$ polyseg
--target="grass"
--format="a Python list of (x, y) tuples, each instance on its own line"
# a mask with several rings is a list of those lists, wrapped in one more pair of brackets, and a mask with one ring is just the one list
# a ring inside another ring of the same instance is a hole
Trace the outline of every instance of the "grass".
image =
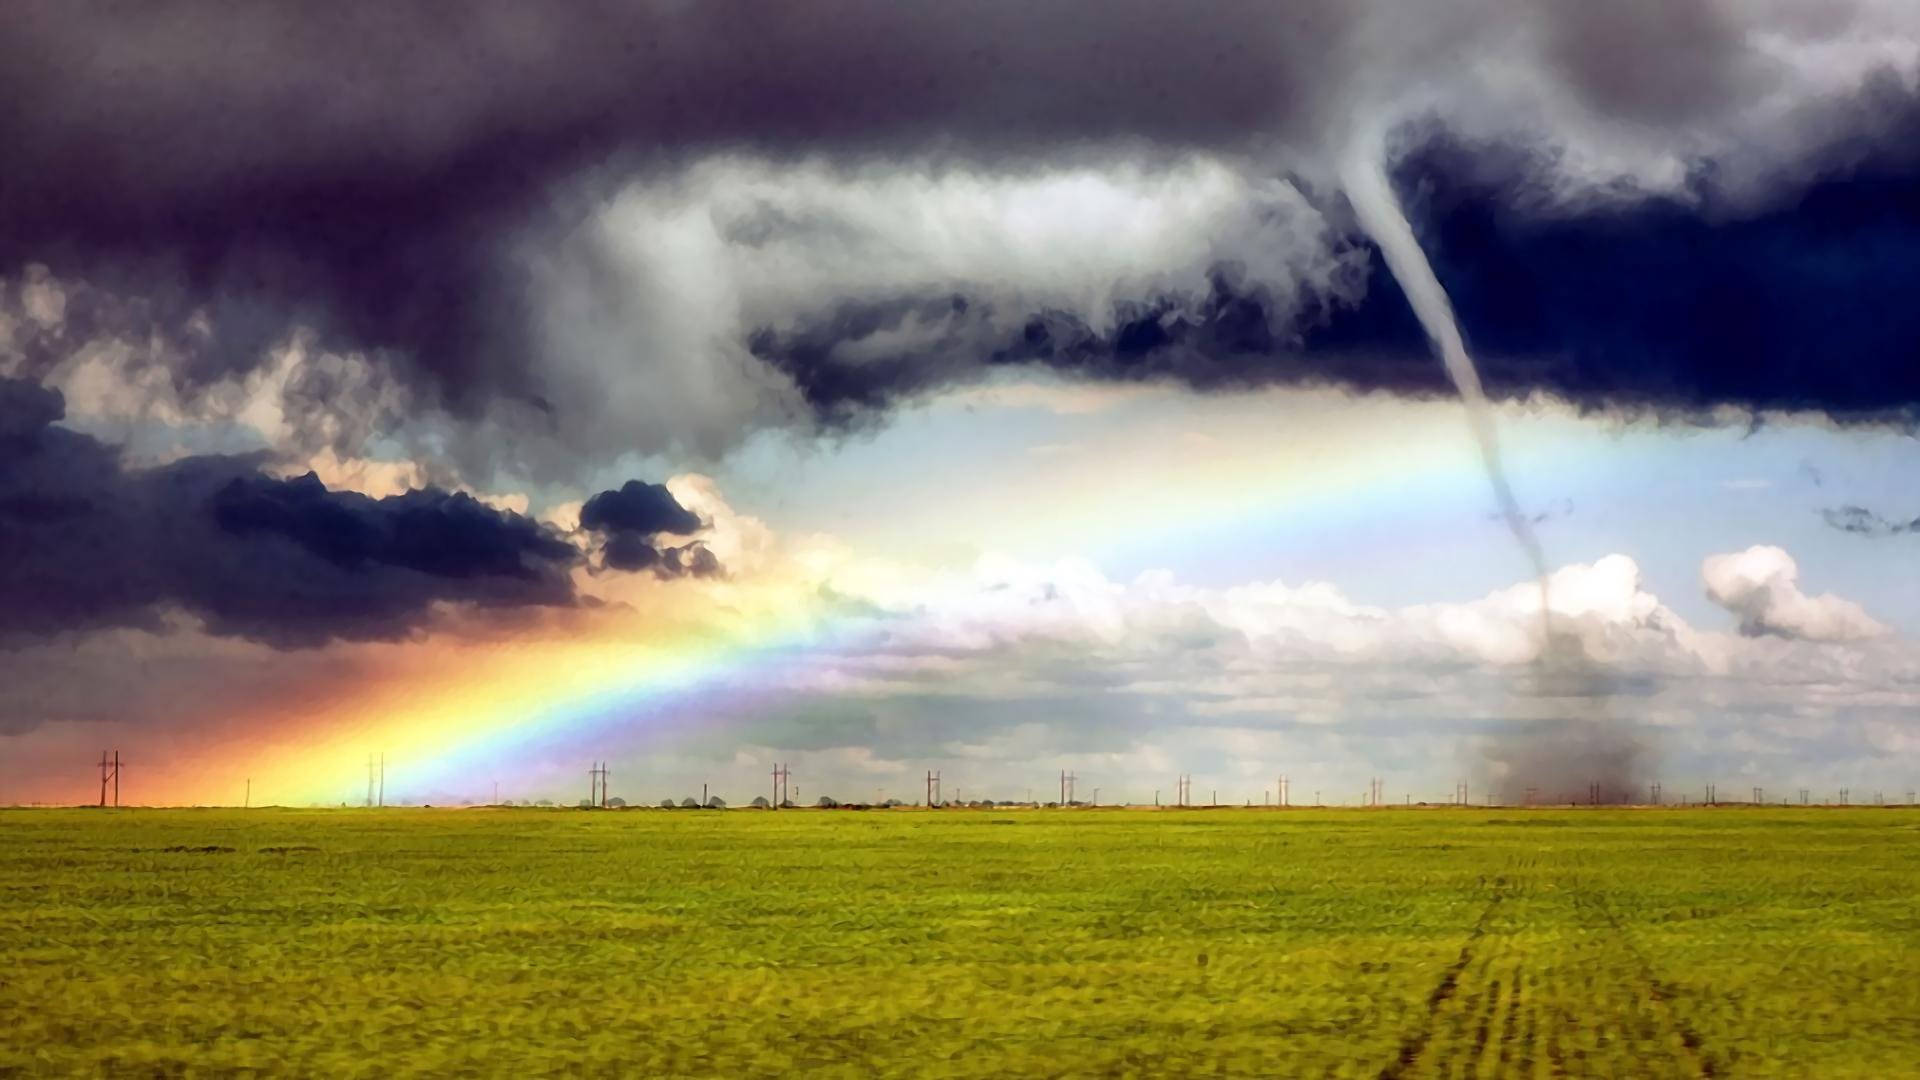
[(53, 1075), (1078, 1077), (1755, 1076), (1876, 1077), (1915, 1075), (1920, 1023), (1920, 812), (1861, 810), (660, 812), (343, 810), (0, 811), (0, 1077)]

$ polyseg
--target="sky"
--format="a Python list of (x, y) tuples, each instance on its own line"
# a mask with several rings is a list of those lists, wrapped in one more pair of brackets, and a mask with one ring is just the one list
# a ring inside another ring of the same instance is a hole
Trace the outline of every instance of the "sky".
[(451, 26), (427, 4), (24, 4), (0, 40), (0, 602), (0, 804), (96, 801), (101, 750), (123, 757), (122, 799), (143, 804), (360, 805), (381, 757), (387, 802), (579, 801), (596, 761), (628, 802), (766, 795), (777, 762), (800, 800), (920, 799), (933, 769), (949, 799), (1055, 798), (1065, 769), (1082, 800), (1153, 802), (1191, 774), (1195, 797), (1355, 804), (1376, 777), (1394, 801), (1644, 794), (1905, 797), (1920, 784), (1920, 304), (1920, 11), (1896, 0), (1638, 0), (1604, 5), (1306, 0), (1167, 15), (1163, 5), (841, 3), (806, 15), (740, 3), (584, 2), (556, 11), (482, 0)]

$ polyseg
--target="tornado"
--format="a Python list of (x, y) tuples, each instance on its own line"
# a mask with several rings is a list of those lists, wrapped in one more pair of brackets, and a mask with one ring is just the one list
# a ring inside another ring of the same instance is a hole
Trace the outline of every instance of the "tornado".
[(1464, 405), (1471, 433), (1504, 522), (1532, 565), (1539, 586), (1543, 653), (1553, 648), (1548, 569), (1543, 550), (1528, 518), (1522, 513), (1505, 473), (1497, 433), (1477, 368), (1467, 350), (1448, 297), (1417, 240), (1385, 172), (1382, 155), (1377, 152), (1349, 153), (1341, 171), (1343, 187), (1361, 226), (1381, 250), (1391, 273), (1401, 286)]
[(1349, 154), (1342, 169), (1342, 183), (1362, 228), (1372, 237), (1403, 290), (1463, 402), (1469, 427), (1503, 520), (1533, 568), (1539, 586), (1542, 647), (1530, 674), (1516, 687), (1520, 700), (1535, 706), (1572, 702), (1576, 716), (1511, 718), (1497, 725), (1479, 745), (1480, 756), (1474, 767), (1478, 782), (1508, 804), (1525, 801), (1622, 803), (1635, 801), (1643, 772), (1651, 765), (1654, 749), (1629, 721), (1609, 711), (1609, 680), (1573, 632), (1556, 636), (1551, 615), (1550, 576), (1543, 549), (1529, 519), (1522, 513), (1506, 476), (1494, 421), (1476, 366), (1467, 350), (1448, 297), (1417, 240), (1385, 172), (1383, 154), (1373, 145), (1368, 152)]

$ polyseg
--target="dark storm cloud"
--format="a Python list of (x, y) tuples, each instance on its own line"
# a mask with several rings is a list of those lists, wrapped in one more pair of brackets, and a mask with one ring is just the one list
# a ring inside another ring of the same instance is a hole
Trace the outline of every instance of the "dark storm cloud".
[(439, 578), (461, 579), (490, 576), (531, 579), (537, 575), (529, 566), (544, 563), (564, 565), (575, 558), (577, 550), (533, 520), (486, 506), (468, 494), (426, 489), (375, 499), (353, 491), (330, 492), (314, 473), (284, 480), (256, 475), (232, 479), (215, 492), (209, 505), (215, 521), (226, 533), (240, 537), (277, 536), (343, 570), (361, 570), (377, 566), (401, 567)]
[[(569, 573), (585, 556), (549, 527), (517, 514), (493, 509), (464, 494), (427, 489), (376, 499), (351, 491), (330, 491), (312, 474), (290, 479), (266, 477), (248, 457), (196, 456), (151, 469), (126, 469), (111, 446), (56, 424), (64, 408), (58, 392), (16, 380), (0, 380), (0, 645), (54, 634), (119, 626), (158, 626), (165, 610), (181, 609), (202, 621), (210, 633), (248, 638), (280, 647), (311, 646), (334, 640), (400, 639), (427, 624), (437, 604), (466, 604), (489, 609), (579, 604)], [(696, 553), (670, 552), (676, 571), (701, 563)]]
[(952, 8), (867, 1), (804, 9), (757, 3), (404, 4), (27, 4), (11, 12), (0, 38), (0, 140), (9, 150), (0, 190), (0, 273), (36, 263), (142, 301), (136, 310), (75, 312), (75, 316), (177, 339), (194, 308), (214, 308), (213, 332), (181, 349), (173, 375), (187, 389), (246, 368), (295, 323), (317, 329), (324, 345), (390, 351), (425, 405), (475, 413), (497, 394), (543, 412), (523, 269), (501, 247), (545, 214), (559, 182), (589, 167), (642, 174), (703, 150), (738, 148), (785, 153), (949, 150), (963, 155), (1055, 157), (1085, 143), (1129, 138), (1174, 147), (1247, 141), (1296, 131), (1318, 92), (1311, 62), (1342, 22), (1331, 0), (1168, 16), (1144, 0), (1104, 6), (1098, 19), (1072, 7), (993, 2)]
[(1828, 525), (1838, 530), (1863, 536), (1880, 537), (1907, 534), (1920, 534), (1920, 516), (1910, 520), (1890, 519), (1865, 507), (1849, 505), (1822, 510), (1822, 516)]
[[(1436, 132), (1396, 170), (1417, 227), (1465, 330), (1490, 397), (1519, 398), (1544, 390), (1586, 409), (1698, 419), (1716, 408), (1819, 411), (1846, 422), (1914, 422), (1920, 411), (1920, 308), (1910, 300), (1920, 274), (1920, 173), (1883, 157), (1751, 216), (1715, 220), (1676, 196), (1546, 210), (1541, 165), (1513, 147), (1468, 146)], [(1397, 283), (1375, 254), (1358, 302), (1306, 294), (1283, 303), (1230, 267), (1220, 267), (1204, 294), (1165, 294), (1120, 302), (1102, 332), (1074, 313), (1041, 310), (1010, 335), (984, 303), (957, 295), (842, 304), (793, 329), (758, 331), (749, 341), (755, 353), (792, 376), (819, 418), (843, 424), (920, 392), (975, 378), (997, 364), (1037, 364), (1104, 381), (1167, 379), (1205, 390), (1320, 383), (1418, 398), (1451, 392)], [(1709, 180), (1693, 194), (1709, 198)]]
[[(315, 331), (323, 348), (368, 350), (405, 387), (405, 408), (474, 418), (510, 401), (515, 425), (534, 434), (568, 427), (547, 360), (524, 242), (529, 234), (572, 230), (612, 187), (715, 151), (886, 163), (901, 169), (960, 160), (1012, 172), (1068, 161), (1189, 152), (1319, 151), (1384, 101), (1427, 100), (1446, 122), (1481, 131), (1511, 113), (1505, 91), (1477, 87), (1471, 56), (1491, 49), (1526, 73), (1556, 120), (1683, 146), (1788, 79), (1755, 36), (1821, 45), (1879, 9), (1833, 4), (1818, 14), (1704, 0), (1542, 5), (1485, 1), (1424, 5), (1312, 0), (1171, 10), (1145, 0), (1089, 5), (998, 0), (950, 6), (852, 0), (798, 7), (752, 1), (526, 4), (69, 3), (15, 4), (0, 35), (0, 275), (42, 264), (78, 289), (58, 337), (21, 336), (25, 375), (38, 376), (91, 330), (165, 342), (173, 381), (188, 392), (252, 366), (295, 326)], [(1649, 360), (1632, 350), (1689, 301), (1718, 317), (1743, 286), (1714, 284), (1724, 269), (1825, 296), (1872, 276), (1852, 310), (1882, 312), (1889, 279), (1821, 264), (1763, 228), (1701, 260), (1655, 234), (1656, 223), (1710, 233), (1678, 207), (1654, 206), (1631, 237), (1589, 218), (1517, 236), (1504, 263), (1478, 272), (1484, 290), (1461, 303), (1501, 309), (1487, 325), (1465, 310), (1468, 331), (1511, 357), (1493, 380), (1509, 394), (1533, 387), (1661, 404), (1791, 401), (1848, 413), (1910, 404), (1910, 376), (1875, 398), (1876, 356), (1856, 366), (1804, 364), (1797, 354), (1815, 316), (1781, 310), (1722, 329), (1724, 358), (1755, 342), (1772, 347), (1755, 376), (1703, 355), (1706, 317)], [(1358, 311), (1311, 310), (1298, 327), (1255, 329), (1259, 292), (1230, 289), (1171, 320), (1168, 297), (1141, 297), (1112, 334), (1087, 332), (1087, 313), (1041, 313), (1018, 340), (993, 343), (997, 362), (1046, 364), (1104, 379), (1162, 375), (1205, 387), (1316, 380), (1418, 394), (1438, 389), (1395, 288), (1381, 275)], [(865, 379), (804, 358), (784, 361), (816, 408), (844, 413), (959, 375), (921, 356)], [(1899, 144), (1878, 106), (1772, 125), (1786, 155), (1809, 127)], [(1680, 301), (1632, 297), (1621, 329), (1601, 317), (1625, 283), (1604, 273), (1645, 270), (1649, 258), (1678, 275)], [(1498, 206), (1470, 201), (1456, 217), (1429, 216), (1440, 237), (1502, 223)], [(1901, 270), (1906, 257), (1881, 241), (1874, 255), (1841, 244), (1823, 254)], [(1557, 263), (1592, 243), (1615, 254), (1587, 271)], [(1904, 316), (1863, 335), (1908, 346)]]
[(661, 533), (690, 534), (702, 528), (701, 519), (680, 505), (665, 486), (630, 479), (619, 489), (600, 492), (586, 501), (581, 508), (580, 521), (582, 528), (605, 532)]
[(581, 528), (602, 537), (602, 565), (610, 569), (631, 572), (649, 570), (663, 578), (683, 576), (712, 577), (722, 572), (717, 559), (702, 543), (694, 543), (676, 547), (660, 543), (661, 534), (689, 535), (707, 528), (698, 516), (681, 506), (665, 486), (630, 479), (621, 488), (600, 492), (584, 502), (580, 515)]

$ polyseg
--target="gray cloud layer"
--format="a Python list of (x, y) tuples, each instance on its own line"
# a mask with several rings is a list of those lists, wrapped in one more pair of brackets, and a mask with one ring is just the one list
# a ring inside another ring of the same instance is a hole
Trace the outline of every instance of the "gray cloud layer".
[[(796, 330), (800, 315), (904, 298), (901, 288), (805, 292), (805, 264), (770, 308), (768, 286), (723, 295), (676, 273), (673, 229), (607, 240), (607, 200), (634, 188), (670, 192), (699, 157), (736, 152), (779, 163), (822, 158), (862, 175), (913, 176), (937, 191), (957, 167), (1011, 182), (1040, 170), (1213, 155), (1256, 177), (1283, 172), (1296, 199), (1327, 220), (1288, 241), (1302, 259), (1348, 268), (1345, 277), (1251, 274), (1265, 328), (1285, 344), (1370, 287), (1351, 273), (1349, 224), (1329, 191), (1328, 151), (1366, 129), (1429, 116), (1464, 138), (1523, 143), (1534, 157), (1534, 180), (1514, 197), (1541, 211), (1674, 194), (1735, 213), (1900, 140), (1897, 116), (1911, 99), (1916, 17), (1910, 6), (1866, 0), (1823, 5), (1646, 0), (1600, 5), (1461, 0), (1422, 5), (1324, 0), (1168, 12), (1164, 5), (987, 3), (945, 8), (862, 0), (798, 9), (755, 3), (581, 3), (538, 11), (506, 2), (462, 6), (456, 19), (435, 5), (25, 4), (0, 32), (0, 132), (10, 163), (0, 182), (0, 273), (18, 281), (45, 266), (70, 297), (59, 336), (30, 331), (23, 301), (12, 310), (13, 374), (39, 379), (101, 334), (141, 345), (188, 398), (258, 365), (296, 326), (314, 332), (317, 352), (366, 354), (377, 385), (360, 408), (302, 381), (293, 407), (343, 415), (304, 429), (392, 434), (427, 416), (456, 427), (418, 445), (449, 445), (468, 470), (507, 466), (552, 477), (627, 449), (719, 454), (759, 426), (811, 422), (823, 413), (817, 385), (742, 348), (755, 329)], [(927, 284), (997, 306), (1017, 336), (1036, 311), (1100, 342), (1118, 299), (1191, 317), (1214, 262), (1249, 262), (1240, 224), (1224, 205), (1194, 220), (1203, 251), (1167, 253), (1164, 240), (1134, 250), (1143, 266), (1166, 258), (1176, 281), (1123, 280), (1100, 268), (1004, 275), (984, 264)], [(887, 248), (891, 235), (857, 246), (833, 241), (845, 220), (775, 218), (769, 228), (800, 252)], [(1213, 366), (1249, 368), (1241, 338), (1217, 345)], [(1052, 294), (1046, 273), (1080, 274), (1071, 304)], [(1004, 338), (998, 325), (949, 344), (970, 352)], [(746, 225), (754, 212), (693, 204)], [(473, 423), (514, 434), (511, 453)]]

